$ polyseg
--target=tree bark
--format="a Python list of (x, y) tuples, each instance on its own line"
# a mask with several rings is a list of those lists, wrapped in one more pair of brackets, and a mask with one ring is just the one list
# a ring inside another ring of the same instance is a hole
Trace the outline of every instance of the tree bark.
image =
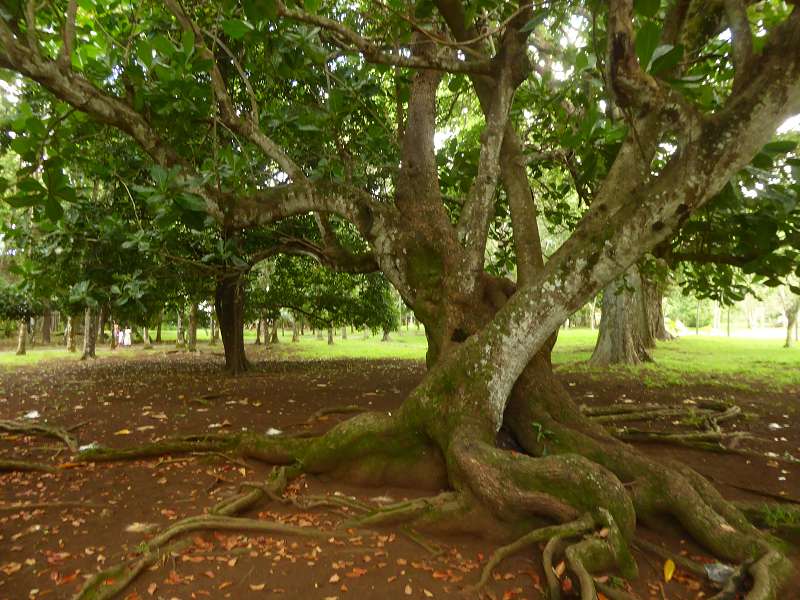
[(383, 329), (383, 333), (381, 341), (386, 342), (390, 341), (389, 333), (390, 335), (390, 333), (388, 329), (384, 328)]
[(98, 315), (96, 309), (86, 306), (84, 313), (84, 329), (83, 352), (80, 360), (85, 360), (91, 358), (96, 358), (96, 348), (98, 329)]
[(272, 325), (270, 341), (271, 344), (275, 344), (279, 343), (279, 339), (277, 331), (279, 318), (272, 319)]
[(76, 331), (77, 317), (74, 315), (69, 315), (67, 319), (67, 323), (65, 335), (66, 341), (66, 347), (67, 351), (72, 352), (76, 352)]
[(295, 316), (292, 320), (292, 343), (299, 343), (300, 340), (299, 335), (299, 327), (298, 320)]
[(327, 331), (328, 333), (328, 345), (333, 345), (334, 343), (334, 339), (333, 326), (329, 326)]
[(97, 334), (97, 339), (99, 343), (105, 343), (105, 327), (108, 320), (110, 311), (107, 304), (103, 304), (100, 308), (98, 319)]
[(621, 277), (607, 286), (603, 294), (602, 313), (597, 343), (589, 363), (595, 365), (624, 364), (635, 364), (652, 361), (646, 349), (652, 343), (646, 317), (642, 296), (642, 282), (637, 267), (633, 266)]
[[(260, 345), (261, 343), (262, 320), (260, 319), (259, 319), (256, 324), (256, 337), (254, 343), (254, 345)], [(265, 338), (265, 342), (267, 341)]]
[(185, 337), (185, 317), (182, 309), (177, 311), (177, 319), (176, 346), (179, 347), (184, 347), (186, 342)]
[(347, 326), (343, 326), (342, 328), (342, 332), (341, 336), (343, 340), (346, 340), (347, 338)]
[(197, 333), (198, 307), (196, 303), (192, 303), (190, 307), (189, 316), (188, 341), (188, 350), (191, 352), (197, 352)]
[(218, 333), (216, 322), (216, 317), (212, 314), (210, 317), (210, 336), (209, 345), (216, 345)]
[(162, 333), (163, 313), (163, 309), (159, 310), (156, 328), (156, 333), (155, 342), (159, 344), (162, 342)]
[(791, 348), (793, 344), (793, 338), (796, 334), (796, 328), (798, 321), (798, 314), (800, 311), (800, 296), (789, 307), (787, 311), (787, 320), (786, 337), (784, 347), (787, 348)]
[(23, 319), (19, 322), (18, 331), (18, 340), (16, 352), (16, 355), (25, 355), (27, 350), (28, 324), (28, 319)]
[(51, 333), (53, 325), (53, 317), (52, 312), (49, 308), (45, 308), (43, 312), (42, 322), (41, 326), (42, 330), (42, 345), (49, 345), (51, 342)]
[(226, 370), (233, 375), (240, 374), (248, 370), (249, 366), (245, 353), (244, 338), (244, 289), (241, 277), (237, 275), (224, 277), (218, 281), (215, 292), (215, 307), (224, 349)]
[(149, 333), (149, 326), (145, 323), (142, 328), (143, 348), (146, 349), (151, 349), (152, 345)]
[(659, 283), (652, 281), (645, 277), (642, 277), (643, 310), (644, 310), (648, 333), (644, 341), (647, 348), (651, 348), (655, 347), (655, 341), (668, 341), (674, 339), (672, 335), (666, 329), (663, 311), (663, 289)]

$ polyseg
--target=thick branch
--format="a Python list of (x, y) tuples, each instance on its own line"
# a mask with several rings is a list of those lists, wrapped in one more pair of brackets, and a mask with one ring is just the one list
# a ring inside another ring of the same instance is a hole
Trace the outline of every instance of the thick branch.
[(734, 93), (740, 89), (747, 79), (753, 51), (752, 34), (744, 0), (725, 0), (725, 10), (731, 31), (733, 52), (733, 62), (735, 71), (734, 86)]
[(408, 56), (386, 50), (374, 41), (364, 37), (335, 20), (319, 15), (308, 13), (302, 10), (287, 7), (284, 3), (279, 1), (277, 5), (278, 15), (287, 18), (319, 27), (334, 34), (337, 43), (345, 50), (350, 49), (360, 52), (368, 62), (418, 69), (428, 69), (456, 73), (469, 73), (488, 74), (491, 69), (491, 61), (463, 61), (439, 54), (426, 56)]
[(59, 53), (58, 61), (62, 68), (69, 68), (71, 63), (71, 58), (75, 40), (75, 26), (77, 11), (77, 0), (70, 0), (67, 7), (66, 20), (63, 33), (63, 45)]

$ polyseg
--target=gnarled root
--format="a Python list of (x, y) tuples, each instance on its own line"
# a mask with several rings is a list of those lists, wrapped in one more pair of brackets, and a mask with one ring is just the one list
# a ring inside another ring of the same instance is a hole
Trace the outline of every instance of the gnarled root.
[(78, 448), (78, 441), (68, 430), (61, 427), (38, 423), (27, 423), (10, 420), (0, 420), (0, 431), (4, 431), (12, 433), (35, 434), (51, 437), (61, 440), (68, 448), (72, 452), (77, 452)]
[(54, 473), (58, 471), (58, 469), (48, 464), (21, 460), (4, 460), (0, 460), (0, 472), (14, 472), (37, 471)]

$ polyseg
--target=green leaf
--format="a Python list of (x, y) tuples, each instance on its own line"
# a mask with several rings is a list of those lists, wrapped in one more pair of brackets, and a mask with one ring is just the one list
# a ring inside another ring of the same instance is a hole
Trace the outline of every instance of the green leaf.
[(321, 0), (304, 0), (304, 6), (307, 11), (313, 13), (317, 12), (321, 3)]
[(658, 45), (661, 34), (661, 29), (657, 24), (648, 22), (639, 30), (636, 36), (635, 45), (636, 53), (642, 66), (646, 68), (650, 61)]
[(762, 151), (773, 156), (793, 152), (798, 146), (798, 142), (790, 140), (779, 140), (767, 144), (763, 147)]
[(52, 221), (58, 221), (64, 216), (64, 211), (60, 203), (52, 195), (48, 196), (44, 206), (45, 212), (46, 217)]
[(542, 23), (547, 16), (547, 12), (544, 10), (540, 10), (519, 30), (524, 33), (532, 31)]
[(654, 17), (660, 8), (660, 0), (634, 0), (634, 9), (637, 14), (647, 17)]
[(222, 26), (224, 32), (232, 39), (239, 39), (243, 37), (248, 33), (253, 30), (253, 26), (248, 23), (239, 19), (230, 19), (223, 21)]
[(196, 212), (206, 212), (207, 208), (205, 201), (200, 197), (196, 195), (187, 193), (183, 193), (175, 197), (175, 202), (181, 209)]
[(662, 45), (657, 48), (654, 53), (652, 59), (652, 63), (650, 67), (650, 72), (655, 75), (671, 70), (683, 59), (684, 47), (680, 45), (673, 47), (666, 45)]
[(162, 35), (157, 35), (150, 42), (152, 47), (160, 54), (166, 57), (170, 57), (174, 53), (175, 49), (172, 43), (166, 36)]

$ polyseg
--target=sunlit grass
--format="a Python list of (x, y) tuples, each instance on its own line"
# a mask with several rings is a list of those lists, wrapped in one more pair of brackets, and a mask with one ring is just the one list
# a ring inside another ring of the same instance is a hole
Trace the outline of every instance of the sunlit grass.
[[(757, 390), (800, 388), (800, 348), (784, 349), (780, 339), (753, 339), (701, 336), (688, 336), (660, 344), (652, 353), (655, 362), (636, 366), (592, 367), (585, 363), (591, 355), (596, 338), (596, 331), (581, 329), (561, 330), (553, 355), (553, 361), (561, 373), (577, 373), (599, 378), (613, 377), (641, 382), (650, 387), (698, 384)], [(291, 330), (279, 331), (280, 343), (268, 348), (254, 345), (255, 333), (251, 330), (245, 331), (246, 351), (255, 361), (270, 356), (283, 360), (363, 359), (395, 359), (424, 361), (427, 345), (423, 331), (413, 328), (391, 334), (389, 342), (382, 342), (380, 334), (365, 337), (363, 332), (350, 332), (347, 339), (342, 339), (337, 329), (334, 345), (328, 345), (326, 331), (320, 340), (308, 330), (298, 343), (291, 343)], [(69, 353), (61, 347), (31, 348), (25, 356), (16, 356), (10, 345), (7, 351), (0, 351), (0, 368), (11, 368), (55, 360), (77, 360), (81, 352)], [(145, 354), (140, 345), (113, 353), (104, 345), (98, 345), (99, 360), (112, 356), (119, 358)], [(175, 330), (162, 331), (163, 343), (146, 354), (174, 349)], [(212, 347), (207, 345), (206, 330), (198, 330), (199, 348), (202, 352), (222, 352), (221, 344)]]

